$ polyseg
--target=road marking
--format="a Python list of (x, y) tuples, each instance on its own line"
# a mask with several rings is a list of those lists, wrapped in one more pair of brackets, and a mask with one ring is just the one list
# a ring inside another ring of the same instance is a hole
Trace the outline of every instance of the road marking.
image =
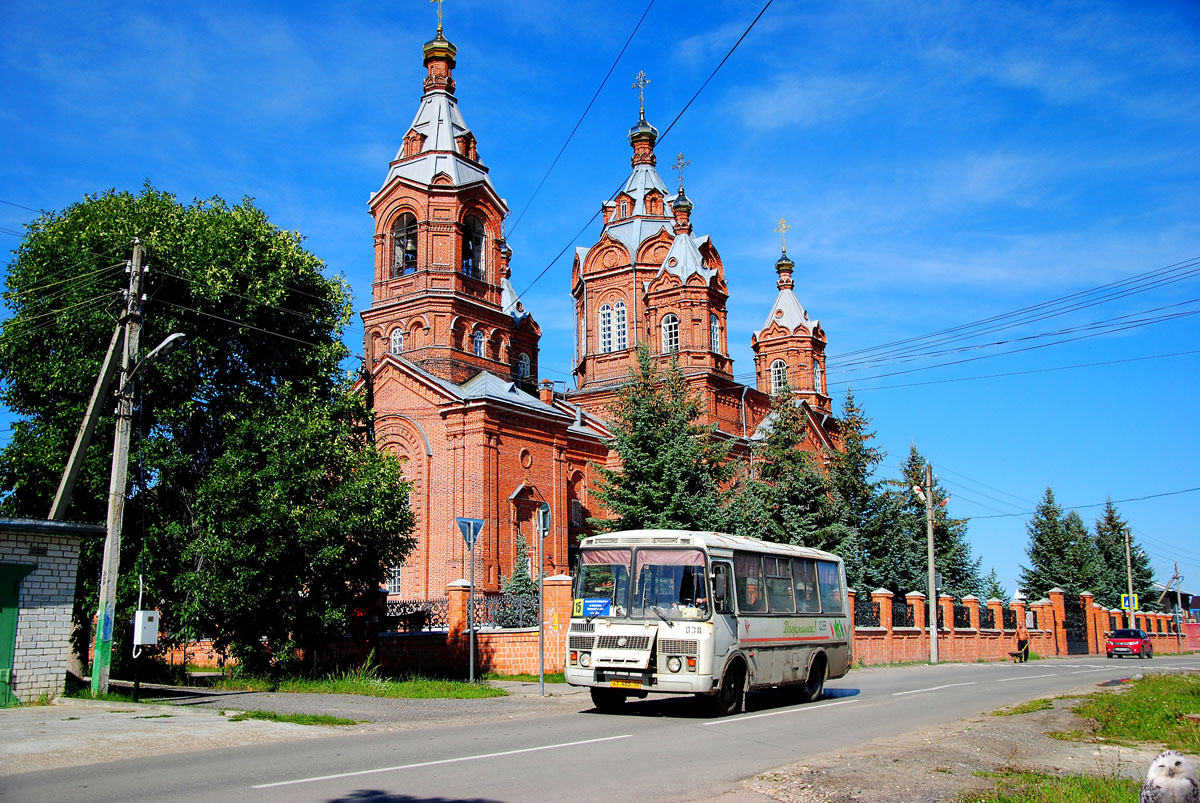
[(895, 693), (891, 696), (898, 696), (916, 693), (939, 690), (946, 688), (962, 686), (976, 685), (976, 682), (965, 682), (967, 683), (946, 684), (941, 686), (924, 689), (912, 690)]
[(783, 714), (796, 713), (851, 703), (859, 702), (855, 699), (851, 699), (817, 705), (810, 704), (795, 708), (791, 708), (752, 715), (741, 716), (736, 718), (729, 718), (700, 723), (703, 725), (712, 725), (739, 722), (758, 718)]
[(586, 740), (468, 756), (438, 760), (388, 767), (319, 776), (255, 785), (250, 788), (259, 789), (314, 782), (387, 772), (489, 758), (576, 746), (626, 738), (631, 738), (633, 734), (627, 734)]
[(1103, 668), (1082, 670), (1069, 673), (1072, 674), (1080, 674), (1096, 672), (1105, 671), (1110, 669), (1108, 666)]
[(1006, 682), (1016, 680), (1021, 680), (1056, 676), (1058, 673), (1045, 674), (998, 679), (997, 682)]

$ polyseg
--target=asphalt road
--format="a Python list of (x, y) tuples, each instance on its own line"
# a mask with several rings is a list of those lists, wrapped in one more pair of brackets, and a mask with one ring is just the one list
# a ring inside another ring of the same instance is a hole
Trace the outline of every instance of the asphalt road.
[(691, 801), (717, 796), (747, 776), (839, 747), (974, 715), (1028, 699), (1084, 688), (1149, 670), (1200, 670), (1200, 656), (1161, 656), (1149, 662), (1108, 660), (1089, 656), (1010, 664), (959, 664), (861, 669), (828, 685), (825, 699), (808, 705), (788, 705), (777, 694), (750, 694), (746, 714), (713, 720), (693, 698), (659, 697), (630, 703), (621, 715), (601, 715), (591, 710), (587, 697), (578, 697), (578, 712), (500, 722), (381, 733), (346, 734), (231, 749), (178, 754), (9, 776), (0, 779), (0, 799), (28, 801), (126, 801), (133, 800), (212, 801), (358, 801), (376, 803), (519, 801)]

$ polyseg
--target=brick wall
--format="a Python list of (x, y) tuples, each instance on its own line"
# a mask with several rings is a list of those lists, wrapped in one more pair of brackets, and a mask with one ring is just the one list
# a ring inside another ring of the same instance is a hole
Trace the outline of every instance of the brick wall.
[(63, 692), (70, 644), (72, 613), (80, 537), (69, 534), (36, 534), (0, 531), (0, 563), (35, 567), (20, 583), (14, 660), (11, 687), (18, 700), (31, 701), (43, 695), (58, 696)]

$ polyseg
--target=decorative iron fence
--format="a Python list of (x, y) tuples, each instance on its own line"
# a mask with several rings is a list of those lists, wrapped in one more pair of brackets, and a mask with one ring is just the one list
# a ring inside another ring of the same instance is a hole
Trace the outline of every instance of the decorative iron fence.
[(411, 600), (388, 600), (386, 604), (385, 631), (390, 632), (414, 632), (448, 630), (449, 602), (448, 598), (437, 599)]
[(980, 608), (980, 629), (995, 629), (995, 616), (994, 611), (990, 608)]
[(892, 611), (892, 627), (915, 627), (915, 614), (912, 606), (908, 604), (902, 604), (900, 605), (894, 605)]
[(1005, 630), (1015, 630), (1017, 626), (1017, 613), (1016, 609), (1010, 608), (1005, 608), (1003, 611), (1003, 626)]
[(512, 629), (537, 627), (538, 623), (538, 597), (536, 593), (522, 595), (504, 594), (477, 596), (472, 603), (475, 628), (488, 627)]
[(964, 605), (954, 604), (953, 609), (954, 629), (970, 629), (971, 625), (970, 610)]
[(876, 601), (872, 601), (867, 605), (864, 600), (862, 603), (856, 602), (855, 609), (855, 627), (881, 627), (881, 622), (880, 603)]

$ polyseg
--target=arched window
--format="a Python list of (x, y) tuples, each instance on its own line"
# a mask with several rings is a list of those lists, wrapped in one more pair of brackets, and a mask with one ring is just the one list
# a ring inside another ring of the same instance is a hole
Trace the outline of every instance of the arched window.
[(529, 378), (531, 370), (531, 364), (529, 355), (525, 353), (521, 353), (518, 358), (517, 365), (517, 373), (518, 381), (523, 381)]
[(814, 358), (813, 363), (813, 376), (814, 388), (818, 393), (822, 392), (822, 375), (821, 366), (818, 360)]
[(600, 306), (599, 315), (599, 331), (600, 343), (599, 347), (600, 353), (608, 353), (612, 351), (612, 308), (607, 304)]
[(393, 251), (392, 270), (392, 276), (396, 277), (415, 272), (417, 265), (417, 221), (413, 214), (405, 212), (399, 216), (392, 230)]
[(673, 313), (669, 313), (663, 318), (661, 326), (662, 332), (662, 348), (664, 353), (678, 352), (679, 348), (679, 319)]
[(478, 217), (471, 215), (465, 219), (463, 225), (462, 260), (462, 274), (481, 280), (485, 279), (484, 262), (485, 238), (485, 230), (483, 224)]
[(390, 337), (390, 353), (395, 354), (400, 354), (404, 349), (404, 331), (400, 328), (393, 330)]
[(586, 323), (585, 316), (579, 315), (579, 329), (577, 339), (577, 347), (578, 355), (580, 359), (587, 356), (586, 331)]
[(718, 317), (714, 314), (710, 314), (710, 343), (711, 351), (720, 353), (720, 330)]
[(626, 306), (623, 301), (619, 301), (614, 305), (615, 321), (615, 350), (621, 351), (627, 349), (626, 316)]
[(787, 366), (785, 361), (781, 359), (777, 359), (771, 363), (770, 369), (771, 381), (771, 394), (779, 393), (787, 383)]
[(474, 355), (478, 357), (484, 357), (484, 349), (485, 337), (483, 331), (476, 331), (473, 336), (472, 344)]

